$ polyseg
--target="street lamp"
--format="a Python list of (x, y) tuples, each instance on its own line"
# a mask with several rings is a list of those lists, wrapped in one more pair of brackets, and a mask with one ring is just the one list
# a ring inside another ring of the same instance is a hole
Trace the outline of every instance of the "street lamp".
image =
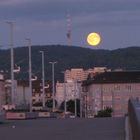
[(7, 22), (8, 25), (9, 23), (10, 29), (10, 42), (11, 52), (10, 50), (11, 56), (11, 104), (14, 104), (14, 56), (13, 45), (14, 47), (13, 38), (13, 22)]
[(28, 41), (29, 55), (29, 86), (30, 100), (30, 104), (29, 102), (30, 106), (30, 112), (32, 112), (32, 69), (31, 56), (31, 39), (27, 38), (29, 39), (25, 39)]
[(40, 51), (40, 52), (42, 56), (42, 95), (43, 93), (42, 98), (43, 108), (45, 108), (45, 80), (44, 67), (44, 51)]
[(83, 112), (82, 104), (83, 106), (82, 96), (81, 85), (82, 87), (81, 81), (78, 85), (78, 87), (80, 95), (79, 94), (80, 98), (80, 118), (82, 118), (82, 110)]
[(60, 72), (64, 74), (64, 116), (66, 117), (67, 108), (66, 95), (66, 82), (65, 71), (62, 71), (64, 72)]
[(64, 113), (66, 116), (67, 108), (66, 95), (66, 82), (65, 71), (64, 74)]
[(77, 97), (76, 99), (77, 95), (77, 80), (74, 80), (74, 88), (75, 94), (74, 92), (75, 98), (75, 117), (77, 117)]
[(53, 113), (55, 109), (55, 87), (54, 74), (54, 64), (58, 63), (56, 62), (50, 62), (48, 63), (52, 64), (52, 80), (53, 86), (52, 84), (52, 89), (53, 103)]

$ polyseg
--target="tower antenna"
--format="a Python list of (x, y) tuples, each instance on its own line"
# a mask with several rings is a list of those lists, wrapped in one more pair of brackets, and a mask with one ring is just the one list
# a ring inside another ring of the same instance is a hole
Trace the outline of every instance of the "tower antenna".
[(71, 17), (68, 11), (67, 14), (67, 32), (66, 36), (67, 36), (68, 45), (71, 46), (72, 45), (71, 36)]

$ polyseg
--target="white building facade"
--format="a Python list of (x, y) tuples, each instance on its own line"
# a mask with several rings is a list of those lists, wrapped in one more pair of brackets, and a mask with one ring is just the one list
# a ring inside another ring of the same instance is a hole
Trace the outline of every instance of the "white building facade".
[(116, 117), (123, 116), (127, 114), (128, 110), (128, 100), (131, 98), (139, 98), (140, 100), (140, 72), (107, 72), (96, 76), (85, 84), (83, 87), (82, 100), (83, 98), (83, 111), (86, 117), (87, 116), (93, 116), (97, 114), (97, 112), (107, 107), (111, 107), (113, 110), (113, 111), (112, 115)]
[(74, 80), (69, 80), (67, 82), (63, 83), (61, 83), (57, 82), (56, 85), (56, 94), (55, 98), (57, 102), (58, 106), (58, 108), (65, 99), (67, 101), (72, 100), (78, 99), (80, 98), (81, 88), (81, 83), (78, 82)]

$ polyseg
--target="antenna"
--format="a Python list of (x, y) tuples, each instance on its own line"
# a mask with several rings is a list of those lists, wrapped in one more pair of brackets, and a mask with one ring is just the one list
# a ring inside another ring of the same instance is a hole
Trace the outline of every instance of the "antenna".
[(67, 11), (67, 34), (66, 34), (68, 42), (68, 45), (71, 46), (71, 17), (69, 13)]

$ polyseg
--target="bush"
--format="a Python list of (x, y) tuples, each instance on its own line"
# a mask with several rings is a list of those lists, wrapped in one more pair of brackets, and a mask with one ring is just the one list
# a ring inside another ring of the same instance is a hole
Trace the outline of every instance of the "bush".
[(112, 117), (112, 112), (113, 112), (112, 108), (108, 107), (103, 110), (98, 111), (97, 115), (94, 116), (96, 117)]

